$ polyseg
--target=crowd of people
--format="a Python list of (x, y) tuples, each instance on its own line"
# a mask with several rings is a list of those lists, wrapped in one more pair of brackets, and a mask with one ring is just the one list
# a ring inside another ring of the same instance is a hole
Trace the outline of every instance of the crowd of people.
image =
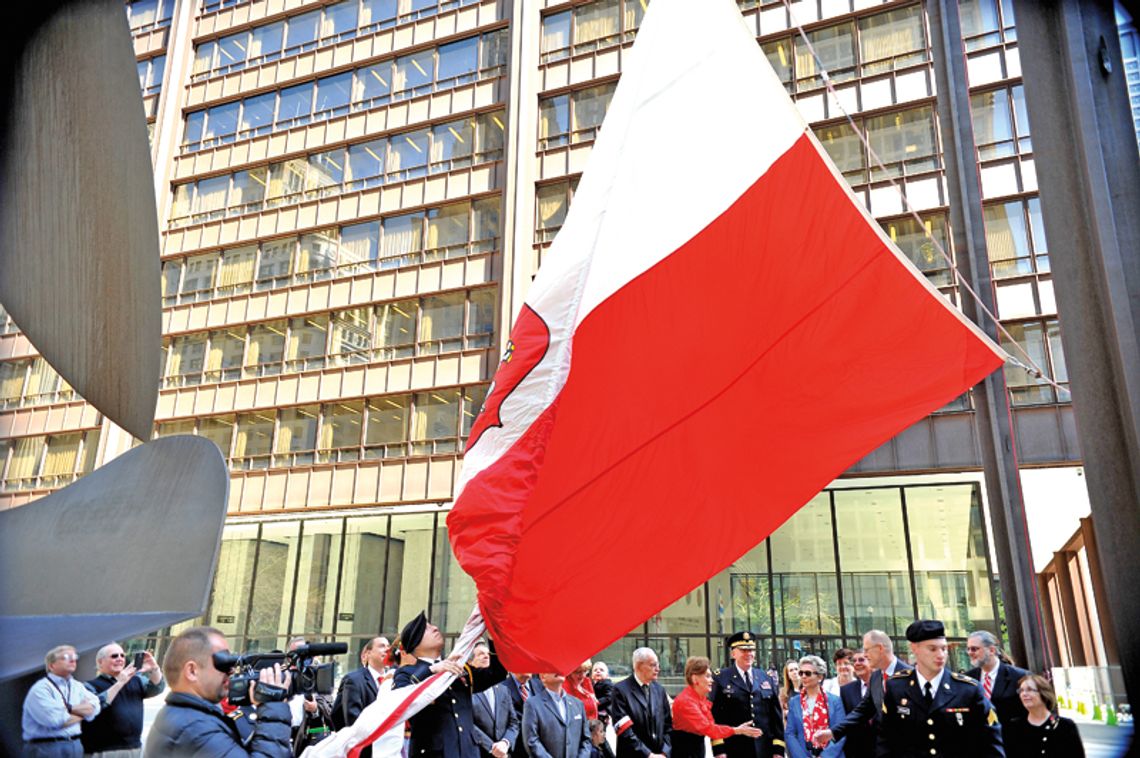
[[(377, 745), (376, 758), (396, 756), (575, 758), (703, 758), (710, 754), (727, 758), (917, 756), (1061, 756), (1081, 758), (1083, 750), (1075, 723), (1056, 714), (1056, 696), (1048, 678), (1017, 667), (1003, 654), (994, 635), (982, 630), (969, 635), (966, 651), (974, 668), (962, 674), (947, 669), (948, 647), (941, 621), (917, 620), (906, 629), (910, 663), (896, 656), (891, 638), (879, 629), (866, 632), (861, 649), (838, 648), (831, 657), (832, 670), (817, 654), (787, 661), (779, 672), (756, 667), (756, 637), (748, 631), (737, 632), (726, 640), (729, 660), (718, 669), (705, 657), (689, 657), (684, 666), (685, 687), (672, 698), (658, 681), (659, 659), (650, 647), (633, 651), (631, 676), (613, 682), (606, 663), (586, 661), (568, 674), (507, 672), (490, 643), (478, 643), (465, 663), (444, 655), (444, 634), (421, 613), (406, 625), (392, 644), (384, 636), (369, 640), (360, 653), (360, 667), (343, 676), (335, 694), (295, 694), (290, 688), (291, 673), (278, 664), (262, 670), (242, 707), (227, 702), (230, 671), (219, 668), (213, 655), (230, 651), (224, 634), (207, 626), (186, 630), (174, 638), (160, 665), (150, 653), (139, 653), (130, 664), (121, 646), (110, 643), (96, 653), (97, 676), (87, 683), (75, 680), (76, 649), (66, 646), (51, 649), (45, 659), (46, 674), (26, 695), (22, 724), (26, 755), (47, 758), (81, 757), (136, 758), (142, 755), (143, 700), (170, 689), (146, 741), (147, 756), (297, 756), (335, 731), (352, 725), (383, 690), (416, 685), (443, 671), (456, 676), (445, 692), (407, 720), (401, 740)], [(291, 651), (306, 643), (298, 637), (288, 643)]]

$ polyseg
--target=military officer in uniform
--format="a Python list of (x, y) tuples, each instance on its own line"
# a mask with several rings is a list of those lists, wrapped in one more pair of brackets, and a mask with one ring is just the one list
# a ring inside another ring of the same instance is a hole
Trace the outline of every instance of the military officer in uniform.
[(740, 735), (727, 738), (722, 745), (713, 745), (713, 752), (732, 758), (768, 758), (785, 755), (782, 711), (775, 688), (765, 672), (753, 667), (756, 649), (755, 636), (747, 631), (733, 633), (726, 641), (733, 661), (732, 665), (715, 672), (711, 696), (713, 703), (712, 713), (715, 722), (721, 724), (740, 724), (751, 720), (753, 726), (761, 730), (761, 736), (757, 738)]
[(919, 620), (909, 626), (905, 632), (916, 664), (915, 671), (897, 673), (888, 680), (882, 706), (882, 720), (878, 735), (876, 754), (881, 758), (936, 758), (941, 756), (979, 758), (1004, 758), (1000, 724), (993, 708), (985, 699), (977, 681), (946, 670), (947, 646), (943, 624), (935, 620)]
[(474, 737), (474, 723), (472, 711), (472, 694), (489, 688), (506, 678), (507, 673), (492, 649), (489, 667), (475, 669), (469, 665), (460, 666), (454, 659), (440, 659), (445, 641), (438, 627), (428, 622), (422, 611), (400, 632), (399, 645), (416, 657), (415, 663), (399, 667), (393, 678), (393, 687), (398, 688), (422, 682), (435, 673), (445, 671), (458, 676), (444, 693), (408, 720), (411, 731), (410, 757), (479, 758), (479, 750)]

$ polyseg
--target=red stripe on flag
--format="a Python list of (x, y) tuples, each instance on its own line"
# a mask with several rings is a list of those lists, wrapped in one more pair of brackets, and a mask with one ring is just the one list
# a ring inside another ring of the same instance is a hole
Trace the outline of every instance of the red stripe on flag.
[(400, 703), (371, 734), (351, 748), (347, 754), (348, 758), (359, 758), (363, 749), (375, 741), (398, 723), (405, 720), (404, 715), (410, 706), (425, 689), (436, 679), (445, 674), (437, 673), (417, 685)]
[(632, 726), (631, 717), (627, 716), (619, 720), (615, 727), (615, 733), (618, 735), (622, 734)]
[[(805, 134), (732, 206), (690, 241), (586, 314), (573, 338), (571, 371), (558, 397), (510, 450), (469, 481), (448, 519), (451, 541), (462, 566), (477, 582), (481, 610), (508, 669), (568, 671), (755, 546), (858, 458), (959, 394), (999, 366), (1002, 360), (896, 258), (848, 195)], [(589, 529), (593, 559), (550, 561), (550, 547)], [(596, 594), (616, 578), (641, 577), (638, 593)], [(591, 614), (566, 614), (564, 610), (589, 605)], [(628, 223), (660, 223), (645, 217)]]

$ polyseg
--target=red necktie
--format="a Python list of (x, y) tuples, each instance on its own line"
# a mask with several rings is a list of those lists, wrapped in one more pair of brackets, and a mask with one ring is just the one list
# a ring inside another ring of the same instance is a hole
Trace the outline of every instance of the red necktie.
[(993, 686), (992, 675), (991, 673), (986, 673), (984, 677), (984, 692), (988, 701), (992, 698), (992, 690)]
[(529, 696), (528, 688), (525, 683), (519, 687), (520, 694), (523, 702), (525, 702)]

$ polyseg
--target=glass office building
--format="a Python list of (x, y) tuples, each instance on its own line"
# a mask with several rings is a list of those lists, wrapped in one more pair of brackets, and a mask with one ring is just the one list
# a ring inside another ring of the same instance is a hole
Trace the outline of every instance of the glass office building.
[[(155, 435), (200, 434), (219, 444), (231, 469), (229, 513), (206, 621), (233, 635), (233, 647), (279, 648), (293, 634), (360, 644), (426, 608), (448, 633), (457, 633), (474, 602), (473, 586), (449, 553), (445, 525), (468, 431), (481, 404), (511, 323), (564, 218), (649, 0), (140, 0), (126, 4), (150, 134), (162, 239), (164, 368)], [(958, 4), (962, 43), (947, 51), (931, 29), (937, 9), (913, 0), (809, 0), (793, 3), (740, 0), (744, 22), (857, 196), (917, 267), (956, 305), (962, 296), (930, 237), (961, 259), (956, 224), (984, 228), (984, 281), (1009, 336), (1062, 385), (1067, 377), (1049, 263), (1051, 252), (1044, 234), (1010, 0), (965, 0)], [(761, 663), (778, 663), (800, 650), (826, 654), (876, 626), (898, 637), (915, 615), (942, 617), (956, 643), (974, 627), (1000, 631), (1002, 616), (979, 437), (990, 430), (970, 391), (862, 459), (763, 543), (600, 654), (620, 671), (633, 647), (647, 642), (659, 650), (668, 676), (692, 653), (722, 658), (723, 635), (747, 627), (762, 639)], [(137, 444), (74, 394), (0, 312), (0, 508), (28, 504)], [(1065, 468), (1080, 465), (1071, 406), (1051, 386), (1019, 370), (1006, 369), (1007, 393), (1022, 467)], [(981, 201), (970, 205), (949, 176), (952, 132), (938, 85), (949, 55), (965, 57), (966, 80), (949, 84), (969, 101), (972, 149), (956, 170), (977, 182)], [(822, 68), (881, 163), (873, 158), (823, 85)], [(707, 140), (748, 140), (740, 125), (710, 124)], [(702, 160), (699, 144), (678, 145), (673, 160)], [(586, 540), (607, 524), (585, 524), (570, 540)], [(909, 216), (892, 182), (897, 183), (921, 218)], [(795, 24), (801, 24), (820, 58), (810, 54)], [(755, 508), (764, 508), (763, 482), (757, 482)], [(597, 592), (637, 591), (615, 583)]]

